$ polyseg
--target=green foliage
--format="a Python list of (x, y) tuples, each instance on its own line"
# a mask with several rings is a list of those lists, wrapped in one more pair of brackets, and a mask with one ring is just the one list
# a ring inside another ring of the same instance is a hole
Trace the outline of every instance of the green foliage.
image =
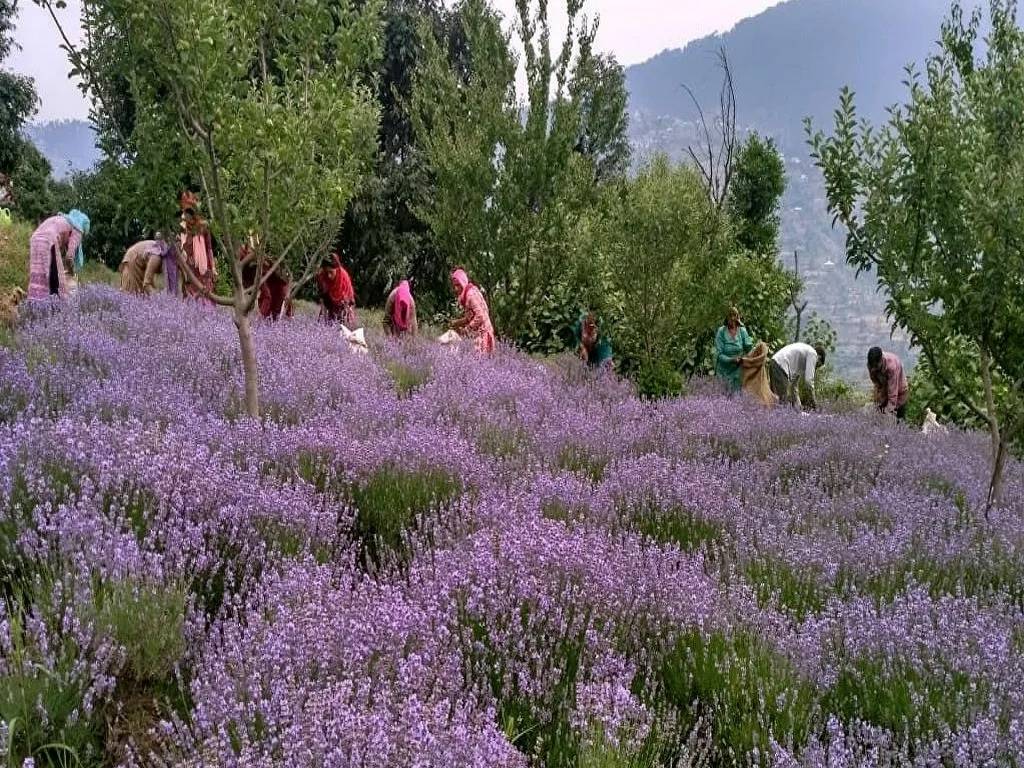
[(450, 297), (446, 262), (435, 247), (429, 228), (417, 212), (430, 198), (432, 187), (430, 166), (416, 133), (411, 115), (414, 78), (424, 52), (423, 36), (435, 30), (438, 35), (451, 41), (451, 67), (457, 67), (467, 54), (453, 31), (457, 26), (457, 14), (443, 8), (436, 0), (387, 0), (384, 12), (383, 52), (378, 66), (365, 74), (369, 85), (375, 92), (382, 111), (374, 169), (346, 211), (343, 233), (345, 260), (357, 277), (360, 302), (375, 304), (382, 303), (389, 289), (401, 279), (414, 276), (417, 304), (421, 317), (429, 316), (446, 304)]
[[(517, 47), (523, 48), (522, 71), (526, 92), (518, 92), (516, 74), (520, 64), (495, 12), (481, 0), (466, 0), (457, 6), (457, 33), (442, 42), (436, 35), (425, 35), (425, 52), (413, 96), (413, 123), (430, 164), (435, 184), (430, 200), (419, 211), (433, 232), (437, 247), (450, 264), (463, 265), (487, 293), (493, 319), (499, 333), (533, 350), (547, 349), (560, 332), (538, 318), (538, 308), (545, 306), (545, 298), (565, 285), (567, 272), (578, 276), (566, 258), (576, 253), (572, 245), (579, 214), (592, 203), (597, 182), (622, 169), (626, 121), (620, 109), (623, 102), (623, 74), (618, 64), (592, 54), (595, 26), (580, 22), (581, 1), (568, 2), (569, 25), (561, 45), (551, 49), (546, 3), (520, 2), (517, 6)], [(463, 47), (468, 53), (467, 71), (449, 65)]]
[(51, 167), (48, 161), (30, 141), (23, 140), (17, 164), (11, 177), (15, 200), (14, 211), (23, 219), (32, 222), (37, 222), (57, 212), (56, 204), (51, 177)]
[(792, 281), (773, 256), (751, 255), (734, 246), (728, 224), (707, 200), (702, 179), (688, 166), (672, 166), (665, 157), (657, 157), (639, 170), (635, 178), (609, 185), (591, 219), (580, 228), (580, 249), (590, 253), (591, 273), (604, 282), (595, 297), (612, 319), (618, 370), (634, 375), (642, 393), (658, 396), (679, 393), (684, 373), (706, 372), (710, 366), (711, 340), (729, 305), (740, 305), (751, 333), (775, 346), (784, 336), (784, 314)]
[[(807, 127), (813, 157), (824, 173), (830, 212), (849, 229), (846, 259), (859, 270), (873, 270), (890, 297), (886, 309), (895, 326), (907, 330), (929, 364), (929, 375), (941, 382), (943, 398), (955, 399), (977, 419), (991, 427), (995, 448), (997, 430), (1004, 444), (1024, 429), (1024, 344), (1020, 344), (1024, 307), (1024, 254), (1018, 245), (1024, 224), (1017, 213), (1024, 190), (1024, 123), (1007, 115), (1019, 115), (1024, 107), (1024, 34), (1016, 21), (1016, 0), (990, 0), (985, 52), (979, 54), (982, 17), (979, 10), (966, 20), (961, 5), (955, 2), (942, 31), (939, 51), (928, 58), (923, 72), (908, 69), (908, 97), (879, 129), (859, 123), (852, 92), (843, 90), (831, 137)], [(998, 498), (1000, 466), (997, 460), (993, 475), (992, 498)], [(1010, 395), (995, 399), (995, 390)]]
[(789, 739), (798, 745), (805, 742), (814, 723), (816, 692), (813, 684), (801, 678), (792, 665), (752, 634), (740, 631), (730, 636), (718, 631), (707, 636), (697, 629), (684, 634), (662, 665), (661, 675), (665, 699), (680, 711), (688, 712), (695, 701), (699, 715), (709, 716), (712, 727), (713, 765), (744, 764), (753, 749), (757, 749), (761, 755), (771, 755), (771, 738)]
[[(985, 395), (979, 355), (977, 348), (961, 339), (952, 339), (943, 353), (944, 358), (953, 363), (952, 370), (945, 376), (938, 376), (929, 357), (922, 357), (915, 367), (912, 375), (907, 417), (913, 424), (923, 422), (926, 409), (930, 408), (942, 423), (951, 423), (965, 428), (985, 430), (990, 425), (965, 403), (958, 393), (963, 392), (971, 402), (984, 403)], [(1005, 412), (1013, 407), (1014, 393), (1010, 391), (1010, 385), (1003, 376), (993, 380), (992, 394), (997, 408)], [(1012, 443), (1017, 450), (1024, 449), (1024, 432), (1018, 432)]]
[[(26, 144), (19, 131), (25, 122), (36, 110), (37, 98), (33, 82), (29, 78), (0, 69), (0, 143), (0, 174), (11, 175), (17, 167)], [(12, 34), (17, 7), (17, 0), (0, 0), (0, 65), (7, 58), (15, 44)]]
[(461, 490), (460, 483), (446, 474), (436, 470), (404, 471), (387, 468), (377, 471), (364, 481), (355, 485), (350, 492), (357, 511), (355, 535), (362, 545), (362, 554), (365, 564), (379, 566), (388, 557), (397, 557), (400, 563), (409, 556), (406, 535), (424, 515), (452, 500)]
[(772, 139), (763, 139), (754, 132), (739, 149), (734, 164), (734, 174), (731, 180), (728, 193), (728, 207), (736, 228), (736, 240), (740, 246), (756, 254), (773, 255), (777, 252), (780, 221), (779, 212), (781, 198), (785, 190), (786, 182), (783, 160)]
[(154, 195), (139, 187), (139, 173), (129, 167), (108, 159), (101, 161), (92, 171), (75, 173), (68, 180), (55, 184), (55, 196), (58, 209), (66, 211), (76, 207), (90, 214), (91, 228), (85, 247), (88, 259), (100, 261), (113, 270), (118, 269), (127, 248), (160, 227), (160, 222), (170, 222), (176, 208), (173, 193), (165, 201), (153, 200)]
[(98, 628), (124, 648), (126, 657), (123, 675), (134, 683), (151, 685), (170, 679), (185, 650), (184, 623), (187, 591), (183, 588), (156, 588), (128, 581), (109, 584), (99, 591), (96, 598), (96, 623)]
[(27, 287), (28, 276), (29, 240), (34, 227), (27, 223), (14, 221), (10, 226), (0, 227), (0, 290), (5, 290), (13, 286)]
[[(90, 33), (81, 58), (88, 63), (91, 90), (115, 133), (131, 130), (123, 139), (139, 186), (171, 212), (183, 179), (201, 183), (214, 234), (222, 251), (232, 258), (248, 233), (257, 233), (263, 247), (272, 254), (288, 253), (301, 275), (307, 245), (317, 238), (332, 236), (372, 154), (378, 109), (369, 91), (355, 84), (358, 72), (379, 56), (379, 2), (317, 2), (283, 5), (279, 2), (165, 3), (155, 10), (148, 2), (132, 1), (89, 3), (82, 21)], [(122, 81), (129, 84), (131, 119), (121, 120), (113, 100), (104, 98)], [(170, 221), (147, 219), (145, 226), (167, 226)], [(195, 44), (195, 30), (204, 30), (203, 44)]]
[[(577, 76), (571, 85), (573, 101), (580, 114), (580, 124), (576, 147), (579, 153), (591, 159), (596, 180), (600, 182), (623, 177), (627, 172), (631, 157), (631, 149), (628, 138), (628, 96), (623, 69), (614, 58), (607, 55), (594, 56), (588, 49), (580, 58), (590, 64), (579, 67)], [(592, 44), (592, 39), (581, 39), (581, 44)]]

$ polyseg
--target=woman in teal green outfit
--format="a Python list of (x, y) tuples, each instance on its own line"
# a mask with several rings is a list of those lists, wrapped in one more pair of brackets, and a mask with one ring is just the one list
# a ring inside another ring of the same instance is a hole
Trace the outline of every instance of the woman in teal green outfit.
[(718, 331), (715, 338), (716, 358), (715, 370), (717, 375), (727, 382), (730, 390), (735, 391), (741, 388), (741, 368), (740, 364), (743, 356), (753, 348), (755, 342), (741, 322), (738, 309), (731, 307), (728, 312), (725, 323)]
[(590, 368), (610, 368), (612, 364), (612, 347), (606, 336), (600, 332), (594, 312), (583, 313), (573, 329), (578, 355)]

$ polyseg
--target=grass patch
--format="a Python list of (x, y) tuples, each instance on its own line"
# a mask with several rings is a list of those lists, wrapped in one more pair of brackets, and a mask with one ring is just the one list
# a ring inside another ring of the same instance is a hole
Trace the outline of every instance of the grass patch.
[(541, 512), (544, 517), (551, 520), (562, 522), (567, 524), (578, 522), (585, 518), (587, 511), (582, 507), (568, 505), (559, 500), (549, 500), (542, 503), (541, 508)]
[(771, 557), (765, 557), (746, 563), (741, 570), (744, 578), (752, 587), (759, 603), (763, 606), (772, 605), (788, 612), (801, 621), (811, 615), (819, 613), (834, 593), (832, 589), (821, 582), (815, 573), (805, 570), (799, 570)]
[(782, 494), (790, 494), (796, 482), (812, 478), (827, 496), (834, 499), (855, 491), (873, 486), (878, 470), (878, 466), (862, 462), (851, 462), (845, 457), (832, 454), (810, 463), (797, 463), (787, 464), (779, 469), (777, 476)]
[(98, 628), (111, 637), (125, 650), (126, 665), (122, 675), (132, 682), (141, 685), (160, 685), (172, 678), (175, 668), (185, 653), (184, 624), (187, 591), (183, 586), (169, 587), (150, 586), (128, 581), (105, 585), (96, 592), (96, 623)]
[[(489, 686), (497, 706), (496, 717), (498, 726), (515, 747), (545, 768), (578, 768), (581, 738), (572, 721), (578, 683), (586, 656), (588, 630), (591, 626), (591, 615), (588, 608), (569, 602), (557, 608), (561, 618), (553, 623), (559, 627), (556, 632), (544, 632), (552, 627), (552, 623), (535, 604), (523, 603), (517, 615), (509, 615), (497, 623), (517, 626), (524, 642), (511, 648), (501, 646), (491, 634), (492, 623), (470, 615), (464, 605), (460, 606), (460, 623), (470, 631), (466, 656), (471, 676)], [(545, 681), (543, 693), (527, 679), (510, 671), (527, 668), (531, 671), (526, 677)]]
[[(60, 622), (48, 594), (48, 586), (41, 583), (34, 594), (25, 594), (9, 603), (7, 634), (11, 642), (4, 659), (4, 671), (0, 676), (0, 721), (7, 724), (6, 762), (20, 767), (27, 758), (32, 758), (38, 768), (99, 764), (102, 751), (102, 736), (95, 710), (88, 714), (82, 707), (89, 684), (89, 666), (84, 656), (88, 649), (79, 648), (72, 637), (52, 631)], [(31, 610), (48, 628), (49, 639), (44, 650), (25, 621)], [(45, 719), (39, 716), (40, 711), (47, 713)]]
[(528, 441), (528, 437), (522, 429), (507, 429), (491, 425), (484, 425), (476, 435), (476, 448), (483, 455), (501, 459), (510, 459), (520, 456), (525, 451)]
[(817, 695), (813, 684), (803, 679), (788, 661), (755, 636), (743, 631), (730, 636), (720, 632), (705, 635), (695, 629), (683, 636), (661, 665), (660, 680), (666, 702), (681, 712), (691, 712), (695, 719), (707, 717), (711, 725), (711, 765), (747, 764), (754, 749), (762, 756), (770, 755), (771, 738), (799, 745), (806, 743), (815, 721)]
[(586, 476), (596, 483), (601, 481), (604, 477), (609, 461), (606, 457), (597, 457), (581, 446), (571, 444), (562, 448), (556, 459), (557, 468)]
[(979, 544), (977, 551), (939, 561), (924, 554), (916, 554), (866, 575), (846, 575), (846, 580), (855, 584), (860, 592), (871, 595), (881, 602), (889, 602), (906, 591), (913, 583), (925, 586), (932, 598), (961, 595), (984, 602), (988, 598), (993, 598), (998, 602), (1006, 601), (1024, 610), (1024, 565), (1016, 555), (990, 543), (983, 546)]
[(835, 715), (843, 722), (861, 720), (887, 729), (908, 746), (924, 744), (950, 730), (954, 731), (972, 721), (972, 717), (987, 706), (990, 692), (987, 686), (961, 672), (950, 670), (932, 671), (920, 669), (899, 659), (862, 659), (849, 661), (841, 670), (835, 684), (826, 694), (822, 702), (822, 712)]
[(410, 555), (406, 533), (415, 529), (422, 517), (454, 499), (461, 491), (461, 484), (446, 473), (436, 470), (402, 471), (389, 466), (377, 471), (351, 489), (351, 498), (357, 511), (354, 534), (361, 546), (361, 558), (366, 566), (380, 566), (387, 557), (395, 557), (400, 562), (405, 562)]
[(28, 284), (29, 240), (34, 228), (26, 222), (15, 221), (9, 226), (0, 226), (0, 290), (5, 292), (16, 286), (26, 289)]
[(384, 366), (394, 383), (396, 393), (399, 398), (408, 398), (428, 381), (432, 372), (428, 369), (418, 369), (396, 361), (387, 361)]
[(704, 518), (694, 511), (681, 507), (674, 507), (664, 510), (652, 504), (643, 504), (637, 507), (621, 507), (620, 513), (630, 528), (660, 543), (678, 546), (683, 551), (691, 553), (702, 551), (713, 553), (721, 550), (725, 544), (726, 534), (724, 527), (718, 523)]

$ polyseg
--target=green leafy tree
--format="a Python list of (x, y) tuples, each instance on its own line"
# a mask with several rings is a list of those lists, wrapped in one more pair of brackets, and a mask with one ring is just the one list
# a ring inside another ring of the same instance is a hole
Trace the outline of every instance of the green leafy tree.
[(15, 209), (21, 217), (33, 223), (55, 212), (56, 203), (52, 187), (50, 163), (31, 142), (22, 139), (22, 146), (20, 150), (17, 164), (11, 177), (13, 188), (15, 192)]
[[(0, 69), (0, 173), (11, 176), (17, 168), (25, 143), (20, 134), (21, 127), (35, 111), (38, 102), (32, 79)], [(0, 65), (7, 58), (16, 44), (12, 35), (17, 7), (17, 0), (0, 0)]]
[(737, 242), (744, 248), (756, 254), (773, 254), (777, 253), (780, 222), (779, 212), (781, 200), (786, 184), (784, 163), (772, 139), (763, 139), (755, 132), (740, 146), (734, 161), (735, 165), (728, 191), (728, 209), (734, 223)]
[[(626, 87), (624, 70), (611, 55), (593, 55), (588, 51), (580, 56), (571, 88), (574, 103), (579, 112), (580, 121), (576, 149), (581, 154), (591, 160), (596, 181), (603, 182), (624, 176), (628, 170), (631, 157), (631, 149), (628, 139), (628, 93)], [(592, 44), (591, 40), (584, 38), (581, 43)]]
[(147, 222), (139, 206), (133, 205), (133, 200), (144, 197), (135, 187), (135, 175), (130, 167), (108, 158), (103, 160), (91, 171), (74, 173), (69, 179), (54, 184), (55, 208), (65, 211), (76, 207), (89, 213), (92, 221), (88, 246), (89, 256), (100, 260), (113, 270), (117, 270), (125, 252), (130, 245), (152, 234), (157, 222), (170, 220), (174, 212), (173, 198), (165, 200), (164, 209)]
[(429, 37), (414, 93), (414, 123), (430, 165), (434, 185), (429, 202), (420, 211), (429, 224), (438, 247), (451, 264), (462, 264), (488, 293), (497, 331), (531, 349), (543, 349), (550, 340), (538, 313), (562, 281), (578, 217), (594, 201), (599, 164), (609, 173), (618, 165), (616, 137), (624, 135), (625, 120), (608, 120), (614, 89), (604, 78), (621, 76), (609, 63), (597, 64), (591, 52), (596, 26), (581, 17), (582, 0), (567, 0), (567, 32), (559, 47), (552, 49), (545, 2), (518, 1), (515, 27), (526, 91), (518, 94), (516, 72), (520, 65), (498, 16), (483, 0), (464, 0), (456, 9), (466, 53), (465, 68), (452, 67), (452, 41)]
[(713, 301), (687, 305), (687, 299), (696, 298), (711, 256), (704, 236), (707, 217), (717, 215), (708, 201), (700, 177), (687, 166), (673, 167), (665, 156), (658, 156), (639, 171), (635, 179), (623, 180), (609, 193), (607, 206), (594, 233), (601, 244), (595, 243), (607, 265), (617, 265), (618, 284), (612, 288), (616, 303), (615, 340), (620, 369), (636, 376), (647, 394), (664, 394), (678, 390), (681, 385), (681, 356), (685, 354), (685, 346), (711, 319)]
[(1024, 188), (1024, 33), (1018, 25), (1014, 0), (990, 0), (989, 33), (983, 53), (979, 54), (980, 11), (967, 18), (957, 2), (943, 27), (939, 51), (927, 60), (923, 74), (909, 68), (907, 102), (893, 109), (887, 123), (878, 128), (859, 124), (851, 91), (843, 90), (831, 137), (807, 128), (814, 158), (825, 174), (830, 212), (847, 228), (846, 259), (860, 270), (873, 270), (889, 296), (887, 311), (895, 326), (906, 329), (946, 392), (989, 428), (992, 440), (992, 476), (988, 504), (999, 502), (1007, 447), (1024, 427), (1024, 220), (1020, 214)]
[[(84, 23), (116, 27), (126, 44), (112, 64), (107, 49), (71, 49), (72, 63), (88, 82), (104, 83), (93, 92), (102, 111), (107, 84), (125, 76), (132, 89), (134, 116), (131, 136), (123, 137), (134, 170), (162, 200), (171, 200), (165, 190), (183, 175), (200, 182), (221, 261), (230, 264), (231, 291), (209, 296), (218, 304), (230, 307), (239, 338), (247, 414), (259, 417), (258, 371), (249, 318), (261, 283), (270, 271), (261, 269), (252, 288), (243, 287), (240, 247), (250, 233), (258, 236), (257, 264), (289, 265), (300, 283), (310, 276), (337, 233), (343, 214), (372, 158), (379, 111), (371, 93), (357, 83), (359, 72), (380, 54), (380, 5), (376, 2), (309, 0), (225, 0), (194, 2), (190, 0), (96, 0), (84, 15)], [(110, 76), (103, 76), (101, 68), (110, 65)]]
[[(658, 156), (640, 168), (635, 178), (620, 180), (603, 191), (601, 203), (591, 211), (577, 234), (581, 249), (591, 256), (587, 269), (601, 279), (591, 300), (611, 326), (619, 370), (635, 377), (643, 394), (660, 395), (678, 392), (686, 375), (710, 370), (712, 338), (730, 305), (742, 307), (745, 321), (752, 333), (774, 345), (784, 332), (785, 311), (791, 278), (774, 257), (750, 255), (729, 236), (730, 223), (709, 195), (701, 173), (690, 165), (673, 166), (665, 156)], [(707, 238), (709, 230), (721, 233), (718, 239)]]
[[(374, 89), (381, 107), (381, 120), (373, 172), (348, 207), (343, 229), (343, 245), (347, 262), (359, 279), (358, 289), (361, 300), (382, 301), (388, 289), (398, 280), (411, 276), (416, 278), (416, 294), (420, 311), (428, 315), (441, 297), (448, 298), (446, 269), (431, 239), (430, 228), (416, 212), (429, 200), (431, 192), (430, 168), (424, 153), (420, 149), (410, 112), (415, 74), (424, 50), (423, 35), (433, 33), (448, 39), (454, 14), (445, 10), (437, 0), (388, 0), (384, 13), (383, 54), (378, 65), (365, 73), (367, 84)], [(457, 38), (452, 38), (451, 63), (453, 68), (464, 55)]]

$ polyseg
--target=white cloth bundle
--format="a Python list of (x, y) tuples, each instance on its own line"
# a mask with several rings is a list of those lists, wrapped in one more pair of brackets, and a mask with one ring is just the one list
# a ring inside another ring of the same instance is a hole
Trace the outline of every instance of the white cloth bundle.
[(926, 412), (922, 428), (922, 432), (926, 435), (935, 434), (948, 434), (948, 428), (938, 422), (936, 416), (929, 407)]
[(457, 344), (461, 339), (460, 335), (452, 329), (442, 334), (438, 339), (439, 343), (446, 345)]
[(343, 339), (348, 342), (350, 348), (354, 351), (366, 355), (369, 351), (365, 336), (365, 332), (363, 328), (352, 331), (342, 324), (340, 333)]

